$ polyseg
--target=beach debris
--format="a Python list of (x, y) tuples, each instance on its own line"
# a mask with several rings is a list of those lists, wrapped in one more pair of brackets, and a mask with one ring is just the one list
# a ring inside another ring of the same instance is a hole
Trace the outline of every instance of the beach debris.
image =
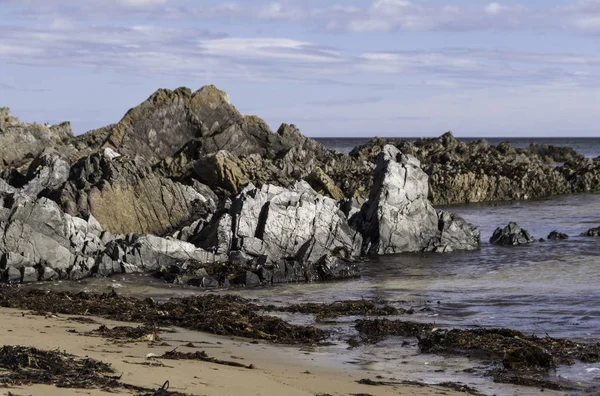
[(152, 342), (158, 341), (161, 339), (159, 335), (159, 329), (153, 326), (140, 326), (136, 327), (126, 326), (118, 326), (110, 328), (105, 325), (101, 325), (98, 329), (93, 330), (87, 334), (95, 335), (99, 335), (103, 337), (115, 340), (125, 340), (133, 342), (143, 341)]
[(217, 364), (243, 368), (250, 369), (255, 369), (255, 365), (251, 364), (249, 365), (237, 362), (218, 359), (210, 356), (204, 351), (189, 353), (178, 352), (176, 348), (172, 350), (167, 352), (157, 358), (163, 359), (180, 360), (197, 360)]

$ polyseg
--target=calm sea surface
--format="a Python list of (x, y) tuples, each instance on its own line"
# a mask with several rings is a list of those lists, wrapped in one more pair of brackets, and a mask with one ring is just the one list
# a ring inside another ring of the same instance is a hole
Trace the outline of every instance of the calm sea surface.
[[(554, 197), (550, 199), (498, 204), (473, 204), (446, 208), (459, 214), (481, 230), (483, 245), (478, 251), (443, 254), (406, 254), (374, 258), (362, 263), (363, 277), (349, 282), (284, 285), (232, 292), (267, 303), (280, 304), (304, 302), (331, 302), (344, 299), (382, 299), (404, 308), (415, 307), (416, 314), (399, 319), (434, 323), (442, 328), (509, 327), (530, 334), (564, 337), (593, 343), (600, 342), (600, 239), (577, 236), (590, 228), (600, 226), (600, 194), (586, 194)], [(389, 339), (378, 345), (348, 349), (347, 338), (354, 334), (353, 321), (357, 318), (344, 318), (339, 323), (327, 325), (334, 333), (335, 346), (315, 349), (312, 353), (334, 366), (358, 367), (364, 370), (366, 376), (382, 375), (388, 377), (429, 382), (460, 381), (473, 385), (488, 395), (538, 395), (539, 389), (495, 384), (483, 375), (485, 368), (465, 373), (465, 369), (480, 366), (480, 362), (470, 361), (466, 358), (452, 358), (418, 354), (416, 340)], [(121, 293), (162, 298), (202, 293), (197, 289), (160, 284), (148, 277), (119, 277), (110, 279), (90, 279), (77, 284), (69, 283), (43, 284), (41, 287), (100, 290), (121, 285)], [(515, 221), (537, 238), (544, 238), (555, 229), (572, 236), (569, 240), (540, 242), (524, 247), (496, 247), (487, 242), (497, 226), (505, 226), (509, 221)], [(578, 364), (568, 367), (562, 367), (549, 375), (556, 379), (577, 382), (584, 387), (600, 386), (600, 364)], [(519, 147), (526, 147), (532, 142), (557, 145), (568, 145), (590, 157), (600, 156), (600, 139), (520, 139), (512, 142)], [(319, 139), (328, 146), (345, 152), (366, 140), (352, 139)], [(296, 323), (312, 323), (313, 317), (293, 315), (284, 318)], [(547, 391), (543, 394), (572, 394)]]

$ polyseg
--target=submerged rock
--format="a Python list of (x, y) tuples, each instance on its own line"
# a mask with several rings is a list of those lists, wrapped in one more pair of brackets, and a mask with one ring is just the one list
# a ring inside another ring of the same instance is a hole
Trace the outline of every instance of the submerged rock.
[(518, 224), (514, 222), (510, 222), (506, 227), (502, 228), (498, 227), (494, 232), (490, 239), (490, 243), (497, 245), (505, 246), (509, 246), (522, 245), (534, 243), (537, 240), (529, 234), (529, 232), (521, 228)]
[(548, 236), (547, 239), (550, 240), (565, 240), (569, 238), (569, 237), (567, 234), (556, 231), (558, 230), (553, 230)]

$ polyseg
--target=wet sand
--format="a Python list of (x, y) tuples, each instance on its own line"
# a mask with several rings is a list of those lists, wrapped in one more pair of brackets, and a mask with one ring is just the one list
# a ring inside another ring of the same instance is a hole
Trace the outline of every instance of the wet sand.
[[(60, 350), (81, 357), (88, 357), (111, 364), (121, 378), (121, 382), (158, 390), (167, 379), (170, 383), (170, 390), (192, 395), (317, 395), (321, 394), (340, 395), (366, 394), (373, 395), (462, 395), (469, 394), (435, 386), (402, 385), (384, 386), (370, 386), (356, 383), (363, 378), (378, 380), (373, 374), (350, 367), (337, 368), (319, 357), (319, 353), (306, 348), (273, 346), (265, 343), (252, 343), (248, 340), (217, 336), (180, 329), (172, 333), (161, 332), (161, 342), (167, 342), (170, 346), (156, 346), (146, 341), (122, 342), (84, 334), (98, 328), (101, 323), (110, 326), (135, 325), (95, 318), (97, 324), (80, 323), (69, 320), (69, 316), (63, 315), (48, 317), (32, 315), (28, 311), (2, 308), (0, 312), (0, 323), (1, 345), (13, 345), (28, 346), (46, 350)], [(15, 395), (100, 395), (137, 394), (123, 389), (117, 389), (112, 391), (67, 389), (43, 385), (0, 388), (0, 395), (7, 395), (9, 391)], [(184, 360), (148, 359), (147, 354), (161, 355), (176, 348), (180, 352), (206, 351), (208, 355), (219, 359), (254, 365), (254, 369), (232, 367), (208, 362)], [(378, 379), (382, 381), (403, 381), (402, 372), (393, 378)], [(194, 342), (195, 348), (184, 346), (190, 342)]]

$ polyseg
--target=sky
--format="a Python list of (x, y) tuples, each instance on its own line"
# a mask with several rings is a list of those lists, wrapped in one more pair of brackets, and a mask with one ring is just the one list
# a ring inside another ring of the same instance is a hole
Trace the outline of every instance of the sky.
[(12, 113), (27, 122), (58, 123), (69, 119), (76, 134), (119, 121), (128, 109), (139, 104), (159, 88), (191, 87), (192, 91), (210, 83), (227, 92), (241, 113), (259, 115), (275, 129), (283, 122), (297, 125), (307, 136), (437, 136), (451, 129), (456, 136), (551, 137), (600, 136), (600, 0), (529, 0), (492, 2), (473, 0), (129, 0), (0, 0), (0, 106), (11, 107)]

